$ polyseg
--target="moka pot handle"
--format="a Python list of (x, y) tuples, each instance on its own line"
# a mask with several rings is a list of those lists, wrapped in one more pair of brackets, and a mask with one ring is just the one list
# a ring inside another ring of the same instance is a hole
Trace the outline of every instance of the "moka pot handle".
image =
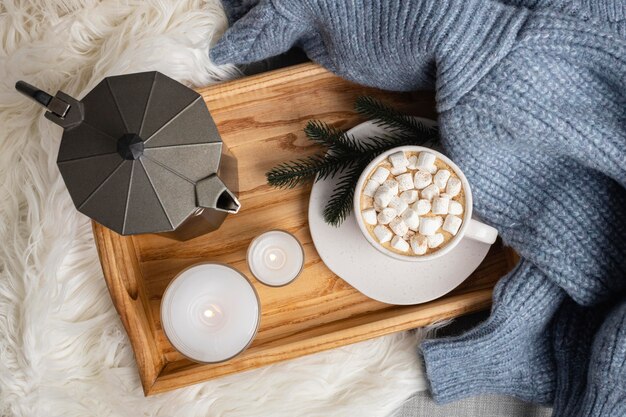
[(49, 110), (45, 115), (47, 119), (65, 128), (71, 127), (83, 121), (84, 117), (84, 109), (81, 102), (66, 94), (60, 91), (54, 96), (24, 81), (19, 80), (15, 85), (16, 90), (37, 102)]

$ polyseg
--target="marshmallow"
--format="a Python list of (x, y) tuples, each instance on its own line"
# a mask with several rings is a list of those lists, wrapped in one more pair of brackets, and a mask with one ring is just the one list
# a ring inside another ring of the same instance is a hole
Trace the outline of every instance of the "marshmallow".
[(420, 152), (417, 159), (417, 165), (418, 169), (421, 169), (425, 171), (431, 172), (432, 168), (434, 165), (436, 158), (437, 157), (433, 154), (428, 152)]
[(393, 235), (393, 234), (386, 226), (382, 225), (379, 225), (374, 228), (373, 232), (376, 237), (380, 243), (385, 243), (390, 241)]
[(410, 245), (413, 252), (417, 255), (421, 255), (425, 254), (428, 248), (427, 243), (427, 237), (418, 234), (418, 235), (413, 236), (410, 240)]
[(378, 223), (385, 225), (390, 223), (397, 215), (397, 211), (395, 209), (391, 208), (384, 208), (377, 216)]
[(390, 172), (387, 168), (381, 166), (376, 169), (372, 175), (371, 174), (370, 180), (377, 182), (379, 185), (381, 184), (389, 178)]
[(421, 199), (415, 203), (412, 207), (417, 213), (417, 214), (421, 216), (427, 214), (431, 209), (431, 204), (429, 200)]
[(374, 203), (383, 208), (388, 206), (388, 205), (391, 200), (397, 193), (394, 193), (392, 189), (387, 186), (383, 184), (378, 189), (374, 195)]
[(427, 237), (427, 243), (429, 248), (435, 248), (439, 246), (443, 243), (444, 239), (444, 235), (440, 233), (436, 233), (436, 234)]
[(446, 218), (442, 228), (443, 230), (448, 232), (452, 234), (452, 235), (456, 235), (462, 223), (462, 219), (454, 215), (447, 215)]
[(408, 242), (416, 233), (415, 231), (409, 230), (402, 238)]
[(370, 197), (373, 197), (379, 187), (379, 183), (373, 180), (368, 180), (364, 187), (363, 188), (363, 195)]
[(458, 178), (454, 177), (449, 179), (446, 188), (446, 193), (452, 196), (453, 197), (459, 194), (461, 190), (462, 186), (461, 180)]
[(393, 167), (390, 170), (391, 174), (395, 176), (406, 173), (407, 172), (407, 168), (405, 167), (401, 167), (397, 168)]
[(404, 200), (397, 196), (394, 196), (391, 200), (388, 206), (388, 207), (396, 210), (398, 216), (405, 212), (408, 208), (408, 203), (404, 201)]
[(419, 217), (416, 211), (412, 209), (409, 209), (404, 212), (401, 216), (402, 219), (406, 224), (411, 231), (417, 231), (419, 226)]
[(427, 171), (433, 175), (438, 171), (438, 169), (436, 165), (432, 165), (426, 169)]
[(446, 188), (446, 185), (451, 175), (450, 171), (449, 171), (445, 169), (443, 169), (436, 171), (438, 172), (434, 175), (434, 179), (433, 182), (442, 190)]
[(378, 212), (382, 211), (385, 207), (383, 207), (375, 201), (374, 201), (373, 205), (374, 209)]
[(409, 249), (409, 245), (402, 237), (398, 236), (394, 236), (392, 240), (391, 241), (391, 247), (399, 251), (403, 252), (407, 252)]
[(394, 233), (399, 236), (403, 236), (407, 233), (409, 229), (406, 223), (400, 218), (396, 218), (390, 222), (389, 226)]
[(370, 225), (376, 225), (377, 223), (377, 214), (374, 208), (369, 208), (362, 211), (361, 214), (364, 221), (366, 223)]
[(427, 187), (421, 191), (421, 197), (429, 201), (432, 201), (434, 197), (440, 196), (439, 195), (439, 189), (436, 185), (432, 184)]
[(416, 170), (418, 169), (417, 162), (417, 155), (413, 155), (408, 158), (409, 165), (408, 163), (407, 168), (412, 170)]
[(417, 171), (414, 176), (414, 187), (419, 190), (423, 189), (432, 183), (432, 176), (429, 172), (423, 171)]
[(414, 189), (414, 186), (413, 177), (411, 173), (405, 173), (407, 174), (403, 174), (396, 177), (396, 181), (398, 182), (399, 186), (399, 192), (401, 192)]
[(434, 197), (432, 204), (432, 213), (435, 214), (439, 214), (443, 215), (447, 214), (449, 209), (450, 199), (447, 195), (441, 195), (437, 197)]
[(456, 201), (452, 200), (449, 205), (448, 212), (449, 214), (458, 215), (462, 214), (463, 212), (463, 208), (462, 204)]
[(388, 158), (393, 167), (398, 169), (403, 168), (407, 169), (405, 168), (408, 166), (409, 162), (404, 152), (403, 151), (399, 151), (389, 155)]
[(387, 187), (392, 191), (394, 195), (397, 195), (399, 191), (399, 185), (397, 181), (393, 179), (388, 179), (382, 184)]
[(400, 194), (400, 198), (407, 202), (409, 204), (411, 204), (417, 201), (419, 195), (417, 190), (406, 190)]
[(434, 217), (422, 217), (420, 220), (419, 228), (418, 230), (421, 235), (427, 236), (431, 236), (435, 234), (442, 224), (442, 218), (438, 216)]

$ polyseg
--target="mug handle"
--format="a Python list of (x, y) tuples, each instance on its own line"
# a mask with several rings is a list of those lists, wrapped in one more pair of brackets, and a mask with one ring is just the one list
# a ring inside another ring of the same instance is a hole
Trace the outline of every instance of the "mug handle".
[(465, 237), (478, 241), (489, 244), (493, 244), (498, 236), (498, 230), (474, 219), (470, 219), (468, 226), (465, 232)]

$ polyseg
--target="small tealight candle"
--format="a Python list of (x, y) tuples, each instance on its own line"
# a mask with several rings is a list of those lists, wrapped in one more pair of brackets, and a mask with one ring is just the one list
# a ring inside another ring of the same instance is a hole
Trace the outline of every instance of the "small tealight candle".
[(248, 265), (251, 272), (259, 281), (267, 285), (276, 287), (285, 285), (291, 282), (299, 275), (303, 268), (304, 264), (304, 251), (299, 241), (291, 234), (285, 231), (279, 230), (272, 230), (257, 237), (252, 241), (248, 249), (247, 258)]
[(162, 327), (169, 341), (184, 356), (194, 361), (205, 363), (213, 363), (225, 361), (239, 354), (250, 344), (256, 333), (260, 322), (260, 308), (257, 294), (250, 282), (238, 271), (226, 265), (213, 263), (205, 263), (193, 266), (183, 271), (170, 283), (163, 296), (161, 306), (161, 319)]

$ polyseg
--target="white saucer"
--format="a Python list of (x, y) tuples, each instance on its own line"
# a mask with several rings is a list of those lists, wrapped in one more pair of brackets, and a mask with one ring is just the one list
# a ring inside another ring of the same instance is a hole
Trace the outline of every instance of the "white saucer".
[[(339, 227), (330, 226), (323, 220), (323, 210), (337, 182), (337, 178), (316, 182), (312, 189), (309, 205), (309, 225), (314, 244), (322, 260), (330, 270), (368, 297), (389, 304), (406, 305), (423, 303), (441, 297), (462, 283), (479, 265), (487, 254), (491, 245), (464, 238), (452, 251), (430, 262), (407, 262), (389, 258), (369, 244), (359, 229), (352, 213)], [(361, 139), (384, 133), (383, 129), (369, 121), (352, 128), (348, 133), (357, 139)], [(433, 120), (417, 119), (428, 125), (434, 125)]]

